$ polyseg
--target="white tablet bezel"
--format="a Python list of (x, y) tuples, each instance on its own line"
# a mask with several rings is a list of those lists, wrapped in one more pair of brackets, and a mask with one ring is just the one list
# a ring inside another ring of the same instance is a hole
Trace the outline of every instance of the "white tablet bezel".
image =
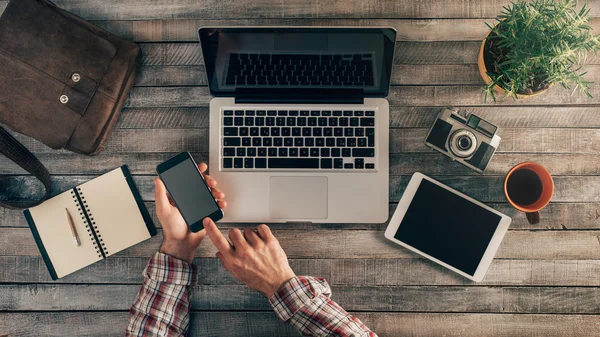
[[(503, 214), (476, 200), (441, 183), (416, 171), (413, 175), (386, 229), (385, 234), (386, 238), (447, 268), (467, 278), (477, 282), (482, 281), (502, 241), (512, 220), (509, 216)], [(421, 183), (424, 179), (429, 181), (501, 217), (499, 224), (481, 260), (478, 265), (474, 275), (470, 275), (435, 258), (395, 238), (394, 237)]]

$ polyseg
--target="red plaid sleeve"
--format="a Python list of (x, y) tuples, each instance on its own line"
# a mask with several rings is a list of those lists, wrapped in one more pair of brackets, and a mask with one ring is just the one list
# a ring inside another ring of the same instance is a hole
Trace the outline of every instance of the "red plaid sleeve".
[(130, 310), (130, 320), (126, 332), (126, 337), (147, 337), (154, 336), (177, 337), (184, 336), (188, 331), (190, 320), (189, 312), (192, 299), (192, 288), (197, 284), (197, 271), (196, 266), (164, 254), (157, 252), (149, 261), (143, 272), (145, 278), (144, 283), (136, 298), (134, 303)]
[(282, 286), (269, 300), (276, 314), (284, 321), (289, 323), (306, 336), (377, 337), (377, 335), (368, 328), (358, 319), (348, 313), (335, 302), (330, 299), (331, 290), (325, 279), (301, 276), (293, 278)]

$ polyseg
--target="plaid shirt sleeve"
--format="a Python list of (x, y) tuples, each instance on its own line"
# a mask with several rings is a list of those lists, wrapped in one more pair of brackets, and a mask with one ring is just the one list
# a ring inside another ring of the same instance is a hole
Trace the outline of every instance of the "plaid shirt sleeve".
[(154, 336), (181, 337), (186, 335), (189, 328), (190, 318), (189, 311), (192, 299), (192, 288), (197, 284), (197, 270), (196, 266), (164, 254), (157, 252), (149, 261), (143, 273), (145, 279), (142, 287), (137, 296), (133, 305), (130, 310), (130, 318), (125, 337), (149, 337)]
[(305, 336), (329, 336), (352, 337), (377, 337), (377, 335), (368, 328), (358, 319), (348, 313), (335, 302), (330, 299), (331, 293), (330, 287), (324, 279), (302, 276), (293, 278), (285, 284), (273, 295), (269, 298), (269, 302), (280, 319), (291, 324)]

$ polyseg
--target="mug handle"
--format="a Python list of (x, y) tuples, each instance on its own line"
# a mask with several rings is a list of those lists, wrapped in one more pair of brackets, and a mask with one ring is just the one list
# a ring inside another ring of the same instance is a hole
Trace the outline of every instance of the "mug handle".
[(540, 221), (540, 216), (539, 212), (535, 211), (537, 212), (527, 212), (526, 215), (529, 224), (534, 225), (539, 223)]

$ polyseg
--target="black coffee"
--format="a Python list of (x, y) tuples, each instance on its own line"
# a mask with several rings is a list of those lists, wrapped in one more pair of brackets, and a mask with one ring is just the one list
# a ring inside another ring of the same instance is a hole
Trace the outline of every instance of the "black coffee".
[(515, 203), (522, 206), (527, 206), (533, 204), (541, 197), (542, 191), (542, 183), (538, 175), (533, 171), (529, 169), (519, 169), (511, 174), (507, 182), (507, 193), (511, 200)]

